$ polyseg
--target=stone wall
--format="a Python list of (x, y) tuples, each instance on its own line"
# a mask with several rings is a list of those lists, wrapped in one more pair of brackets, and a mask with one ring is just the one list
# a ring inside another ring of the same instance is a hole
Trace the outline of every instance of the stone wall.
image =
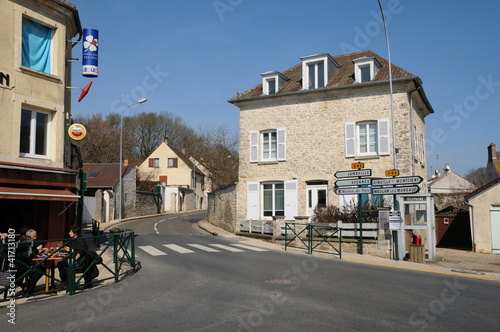
[(156, 193), (137, 191), (136, 194), (136, 215), (139, 216), (153, 215), (158, 213), (157, 206), (155, 199)]
[(237, 222), (236, 215), (236, 184), (222, 189), (208, 195), (208, 222), (227, 231), (234, 233), (236, 229)]

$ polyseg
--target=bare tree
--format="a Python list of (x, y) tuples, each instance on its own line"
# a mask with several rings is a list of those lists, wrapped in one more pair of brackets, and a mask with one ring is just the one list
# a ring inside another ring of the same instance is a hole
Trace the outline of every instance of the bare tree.
[(484, 167), (480, 167), (482, 168), (472, 169), (468, 171), (464, 178), (472, 183), (478, 188), (482, 186), (486, 183), (486, 168)]

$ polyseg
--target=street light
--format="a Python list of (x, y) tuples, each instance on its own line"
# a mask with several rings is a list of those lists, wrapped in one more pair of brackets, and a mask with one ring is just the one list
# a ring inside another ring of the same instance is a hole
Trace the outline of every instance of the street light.
[(127, 109), (137, 104), (141, 104), (147, 101), (147, 100), (148, 99), (144, 98), (139, 100), (135, 103), (128, 105), (123, 111), (121, 115), (120, 124), (120, 155), (119, 160), (120, 158), (119, 165), (119, 217), (120, 221), (122, 218), (122, 204), (123, 192), (122, 185), (123, 187), (122, 172), (122, 161), (123, 129), (123, 116)]

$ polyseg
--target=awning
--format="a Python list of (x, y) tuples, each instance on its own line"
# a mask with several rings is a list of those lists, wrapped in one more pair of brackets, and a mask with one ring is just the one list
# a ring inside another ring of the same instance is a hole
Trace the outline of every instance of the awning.
[(34, 200), (57, 201), (79, 201), (79, 196), (66, 189), (38, 189), (22, 188), (0, 187), (0, 199)]

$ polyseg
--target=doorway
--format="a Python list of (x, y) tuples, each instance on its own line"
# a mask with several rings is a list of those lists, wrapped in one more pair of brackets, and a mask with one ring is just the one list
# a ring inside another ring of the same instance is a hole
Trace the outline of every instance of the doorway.
[(318, 206), (327, 208), (328, 202), (328, 187), (327, 183), (320, 182), (322, 183), (317, 183), (307, 184), (306, 188), (307, 190), (307, 209), (306, 214), (310, 217), (314, 215), (314, 211)]

